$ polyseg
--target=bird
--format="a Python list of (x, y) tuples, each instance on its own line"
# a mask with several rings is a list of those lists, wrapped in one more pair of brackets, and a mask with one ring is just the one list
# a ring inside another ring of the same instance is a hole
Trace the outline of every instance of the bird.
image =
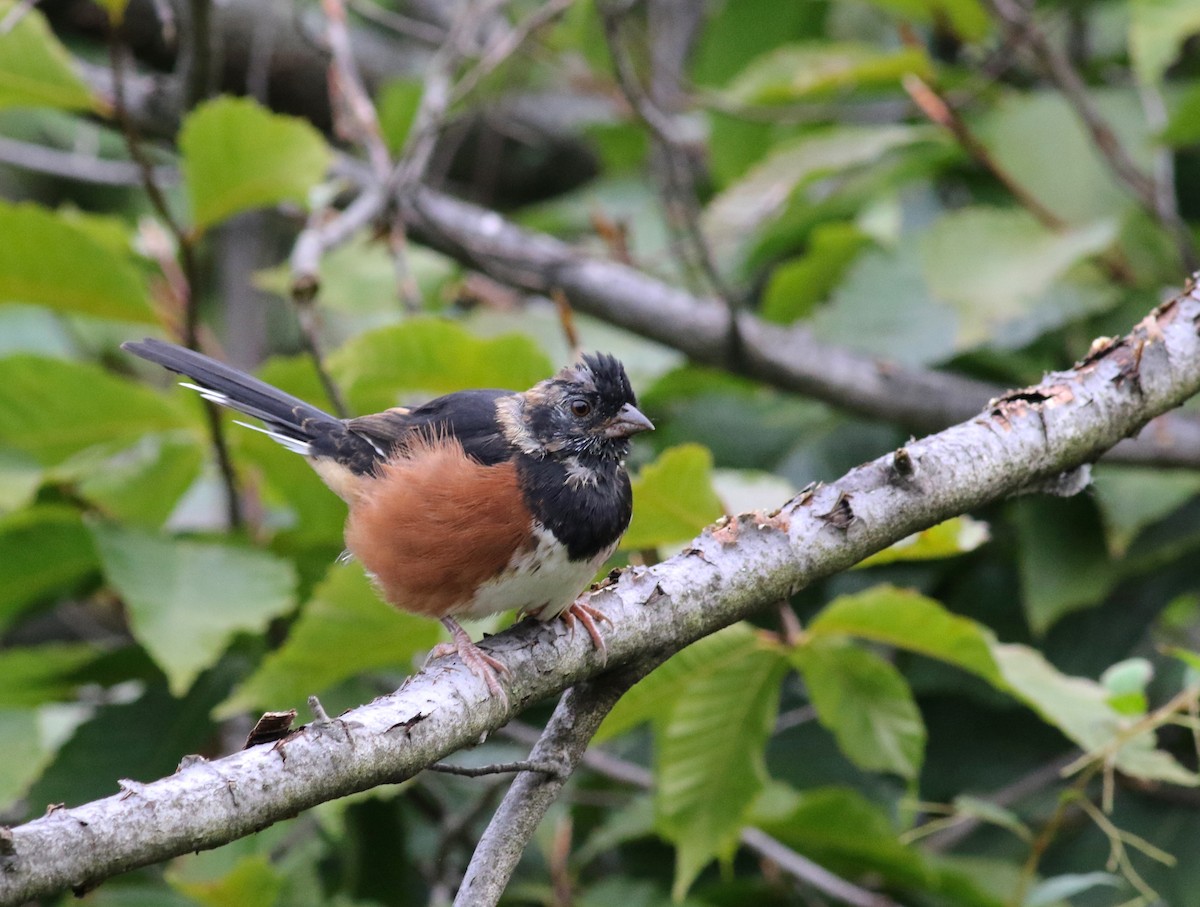
[(501, 701), (508, 702), (499, 680), (508, 667), (479, 648), (457, 621), (515, 609), (543, 621), (562, 618), (573, 631), (577, 619), (603, 656), (607, 650), (596, 623), (610, 620), (578, 597), (616, 548), (632, 517), (632, 484), (625, 466), (633, 435), (655, 428), (641, 411), (623, 364), (610, 354), (588, 353), (528, 390), (474, 389), (453, 392), (413, 407), (400, 407), (344, 420), (207, 355), (154, 338), (122, 343), (123, 350), (191, 379), (180, 383), (210, 401), (261, 421), (262, 427), (239, 421), (305, 458), (325, 484), (349, 506), (344, 535), (348, 556), (360, 562), (382, 598), (398, 609), (441, 620), (454, 642), (434, 648), (431, 659), (454, 651)]

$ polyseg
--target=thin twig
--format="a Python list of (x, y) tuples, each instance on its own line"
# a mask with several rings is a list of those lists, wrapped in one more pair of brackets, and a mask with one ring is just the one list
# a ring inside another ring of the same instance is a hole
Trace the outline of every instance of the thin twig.
[(414, 18), (380, 6), (370, 0), (347, 0), (349, 6), (359, 15), (375, 24), (392, 31), (400, 35), (418, 40), (433, 46), (439, 45), (445, 38), (446, 30), (439, 25)]
[(574, 4), (575, 0), (549, 0), (511, 28), (507, 30), (486, 49), (473, 67), (460, 78), (452, 91), (451, 104), (461, 101), (474, 90), (480, 80), (492, 72), (516, 53), (533, 34), (558, 18)]
[[(0, 136), (0, 163), (60, 178), (99, 185), (122, 186), (140, 186), (144, 184), (142, 167), (131, 161), (106, 159)], [(158, 164), (151, 169), (156, 183), (163, 186), (173, 185), (180, 179), (177, 168)]]
[(28, 13), (30, 13), (40, 0), (20, 0), (4, 17), (0, 22), (0, 37), (10, 33)]
[(477, 845), (454, 903), (459, 907), (490, 907), (498, 902), (521, 856), (541, 820), (584, 755), (588, 743), (604, 718), (623, 693), (665, 659), (660, 654), (580, 683), (565, 692), (541, 735), (529, 754), (529, 763), (559, 765), (559, 773), (524, 772), (516, 778)]
[[(155, 170), (144, 150), (138, 130), (126, 112), (124, 83), (125, 63), (125, 49), (121, 41), (118, 29), (114, 29), (110, 45), (110, 62), (113, 84), (113, 115), (120, 128), (128, 153), (141, 172), (142, 185), (156, 212), (175, 240), (185, 282), (181, 288), (183, 308), (181, 338), (190, 349), (199, 350), (199, 315), (198, 294), (199, 270), (194, 247), (195, 238), (174, 216), (162, 190), (155, 178)], [(210, 438), (226, 492), (227, 518), (230, 528), (239, 529), (244, 522), (236, 475), (224, 433), (224, 426), (215, 403), (205, 401), (204, 408)]]
[(483, 777), (500, 774), (509, 774), (523, 772), (531, 772), (554, 776), (561, 774), (562, 766), (555, 762), (545, 762), (530, 759), (488, 764), (476, 767), (462, 766), (441, 762), (430, 764), (428, 770), (446, 774), (472, 778)]

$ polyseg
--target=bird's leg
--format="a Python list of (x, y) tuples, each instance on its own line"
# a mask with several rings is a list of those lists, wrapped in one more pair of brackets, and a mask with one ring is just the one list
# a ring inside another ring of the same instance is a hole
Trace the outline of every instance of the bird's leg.
[(585, 603), (582, 599), (577, 599), (571, 606), (562, 612), (560, 616), (573, 634), (576, 620), (584, 626), (596, 650), (600, 652), (602, 659), (607, 660), (607, 647), (596, 625), (596, 621), (601, 621), (612, 625), (612, 621), (602, 611)]
[(454, 618), (446, 616), (440, 620), (451, 634), (453, 642), (440, 644), (431, 651), (430, 660), (449, 654), (457, 654), (470, 670), (487, 684), (489, 691), (507, 706), (507, 697), (498, 680), (498, 675), (510, 673), (506, 665), (484, 652), (471, 640), (469, 635)]

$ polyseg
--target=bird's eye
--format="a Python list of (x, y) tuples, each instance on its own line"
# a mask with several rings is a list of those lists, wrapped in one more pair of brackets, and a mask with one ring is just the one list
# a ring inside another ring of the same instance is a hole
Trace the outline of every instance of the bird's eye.
[(590, 414), (592, 410), (592, 406), (587, 400), (580, 398), (576, 398), (570, 402), (570, 410), (573, 415), (580, 418), (585, 417)]

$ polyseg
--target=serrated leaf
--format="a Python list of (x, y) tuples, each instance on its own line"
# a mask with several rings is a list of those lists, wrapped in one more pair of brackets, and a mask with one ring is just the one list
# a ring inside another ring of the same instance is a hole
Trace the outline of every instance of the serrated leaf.
[[(1016, 644), (993, 645), (993, 653), (1005, 680), (1012, 692), (1052, 725), (1087, 752), (1094, 752), (1110, 747), (1129, 727), (1129, 721), (1109, 705), (1107, 689), (1094, 681), (1062, 674), (1035, 649)], [(1112, 765), (1120, 771), (1138, 778), (1194, 786), (1200, 781), (1200, 777), (1183, 767), (1168, 753), (1155, 748), (1156, 741), (1153, 732), (1146, 731), (1136, 735), (1112, 754)]]
[(843, 91), (897, 86), (904, 75), (913, 73), (929, 79), (932, 66), (922, 49), (907, 47), (885, 53), (867, 44), (823, 42), (780, 45), (752, 61), (730, 84), (727, 93), (733, 101), (743, 104), (777, 105), (794, 103)]
[[(90, 93), (71, 65), (69, 54), (53, 34), (40, 10), (27, 10), (6, 34), (0, 34), (0, 109), (11, 107), (47, 107), (69, 110), (92, 110), (95, 105)], [(0, 0), (0, 19), (5, 18), (16, 5), (15, 0)]]
[(855, 765), (866, 771), (891, 772), (907, 779), (919, 776), (926, 738), (925, 727), (907, 681), (894, 666), (868, 650), (833, 638), (817, 637), (791, 652), (792, 663), (803, 675), (810, 698), (821, 724), (833, 733), (841, 750)]
[(270, 113), (252, 100), (223, 97), (199, 105), (186, 117), (180, 135), (181, 164), (195, 226), (202, 231), (238, 212), (288, 202), (304, 205), (311, 189), (322, 179), (330, 161), (330, 151), (321, 135), (303, 119)]
[(677, 846), (674, 896), (682, 897), (702, 868), (715, 857), (732, 852), (746, 812), (765, 782), (764, 747), (772, 729), (778, 705), (778, 688), (786, 663), (780, 654), (749, 639), (738, 653), (728, 658), (720, 671), (694, 677), (680, 693), (656, 737), (655, 780), (656, 830)]
[(431, 648), (439, 638), (438, 622), (398, 611), (380, 600), (358, 565), (332, 565), (324, 581), (314, 591), (282, 647), (267, 656), (254, 674), (247, 678), (216, 711), (219, 718), (251, 709), (277, 709), (302, 705), (309, 694), (315, 694), (359, 673), (381, 668), (407, 669), (417, 654)]
[[(959, 345), (969, 347), (985, 342), (1005, 342), (997, 333), (1035, 311), (1043, 329), (1055, 326), (1046, 295), (1054, 283), (1073, 265), (1110, 247), (1117, 237), (1117, 223), (1111, 219), (1065, 231), (1052, 232), (1024, 210), (972, 207), (945, 214), (921, 237), (919, 247), (923, 270), (932, 292), (959, 312)], [(1063, 321), (1087, 313), (1075, 310), (1078, 303), (1088, 301), (1062, 296)], [(1091, 303), (1099, 307), (1110, 303), (1103, 293)], [(1012, 346), (1032, 338), (1020, 332)]]
[(1142, 83), (1150, 85), (1160, 82), (1167, 68), (1177, 57), (1184, 41), (1200, 30), (1200, 7), (1192, 0), (1133, 0), (1129, 5), (1130, 17), (1129, 42), (1134, 71)]
[(85, 449), (99, 444), (133, 443), (146, 433), (186, 427), (189, 423), (182, 410), (161, 395), (130, 380), (114, 376), (95, 366), (27, 355), (0, 357), (0, 445), (24, 452), (42, 464), (52, 466)]
[(121, 596), (127, 609), (133, 634), (167, 676), (172, 693), (178, 696), (187, 691), (200, 673), (217, 661), (237, 633), (262, 631), (271, 619), (290, 610), (294, 604), (295, 573), (291, 564), (261, 551), (220, 544), (181, 540), (124, 527), (97, 523), (90, 528), (102, 561), (105, 576)]
[(52, 212), (32, 203), (12, 204), (0, 200), (0, 233), (5, 239), (0, 245), (0, 302), (35, 303), (61, 312), (154, 324), (156, 317), (149, 304), (145, 287), (138, 272), (129, 260), (93, 237), (90, 233)]
[(95, 571), (98, 563), (95, 550), (77, 512), (70, 508), (45, 506), (18, 511), (0, 520), (0, 629), (5, 627), (28, 606), (70, 590)]
[(987, 629), (971, 620), (951, 613), (939, 603), (916, 592), (883, 585), (856, 594), (838, 597), (828, 604), (813, 620), (808, 629), (810, 636), (847, 635), (882, 643), (922, 654), (957, 666), (1003, 689), (1004, 682), (991, 651), (993, 636)]
[(990, 540), (989, 525), (966, 515), (952, 518), (920, 532), (913, 534), (857, 564), (854, 569), (877, 566), (889, 563), (940, 559), (970, 552)]
[(346, 344), (329, 357), (329, 368), (340, 383), (355, 412), (375, 412), (397, 404), (402, 392), (421, 391), (440, 395), (466, 388), (500, 388), (524, 391), (554, 371), (545, 356), (528, 337), (513, 334), (487, 339), (475, 337), (456, 324), (431, 318), (421, 318), (363, 333)]
[(629, 550), (648, 549), (693, 538), (704, 527), (723, 513), (722, 504), (713, 487), (712, 456), (708, 449), (698, 444), (687, 444), (667, 449), (653, 462), (644, 466), (633, 482), (634, 514), (629, 528), (621, 542), (621, 548)]

